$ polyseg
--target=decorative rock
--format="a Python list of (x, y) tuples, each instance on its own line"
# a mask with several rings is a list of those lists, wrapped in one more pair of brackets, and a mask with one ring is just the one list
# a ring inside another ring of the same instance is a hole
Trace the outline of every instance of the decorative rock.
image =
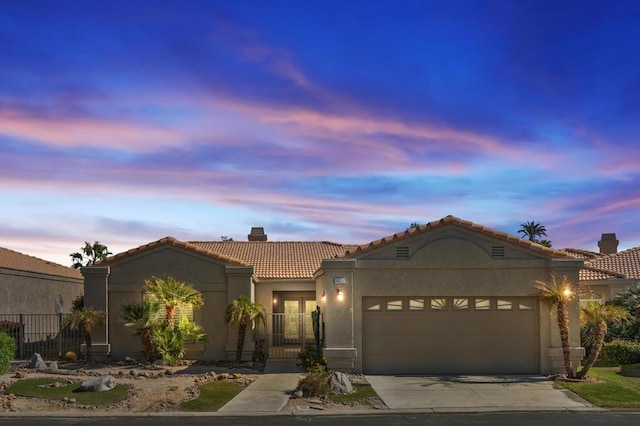
[(69, 398), (68, 401), (70, 403), (76, 403), (76, 398)]
[(40, 370), (47, 370), (48, 368), (46, 364), (39, 353), (34, 353), (31, 358), (29, 365), (29, 368)]
[(49, 370), (54, 371), (58, 371), (58, 363), (56, 361), (52, 361), (49, 365)]
[(14, 377), (17, 378), (26, 378), (28, 375), (29, 374), (25, 371), (17, 371)]
[(231, 375), (228, 373), (222, 373), (217, 375), (217, 380), (225, 380), (231, 378)]
[(341, 372), (333, 372), (330, 378), (329, 382), (332, 392), (339, 395), (350, 394), (354, 392), (353, 387), (347, 375)]
[(82, 383), (79, 388), (80, 391), (98, 392), (107, 391), (113, 389), (116, 385), (114, 377), (110, 375), (105, 375), (107, 376), (103, 376), (88, 380)]
[(303, 396), (303, 391), (301, 390), (297, 390), (294, 392), (294, 396), (297, 398), (302, 398)]

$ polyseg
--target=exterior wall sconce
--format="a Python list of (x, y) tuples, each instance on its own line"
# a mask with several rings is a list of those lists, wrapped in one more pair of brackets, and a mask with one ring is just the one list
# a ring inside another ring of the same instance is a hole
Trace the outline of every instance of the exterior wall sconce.
[(322, 302), (326, 302), (326, 293), (324, 290), (321, 295), (321, 300)]
[(337, 293), (337, 300), (341, 302), (344, 300), (344, 293), (342, 289), (343, 288), (338, 288)]
[(273, 304), (276, 305), (278, 301), (277, 297), (274, 297), (273, 300)]

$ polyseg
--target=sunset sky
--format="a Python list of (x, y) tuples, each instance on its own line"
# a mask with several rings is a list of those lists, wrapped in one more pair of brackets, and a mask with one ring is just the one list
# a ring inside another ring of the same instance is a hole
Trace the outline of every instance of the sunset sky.
[(574, 247), (596, 251), (601, 233), (616, 232), (622, 249), (640, 246), (640, 1), (472, 1), (345, 1), (69, 1), (2, 0), (0, 10), (0, 246), (70, 266), (69, 254), (88, 241), (99, 240), (116, 253), (171, 235), (181, 240), (218, 240), (222, 236), (245, 241), (252, 226), (263, 226), (270, 240), (303, 240), (365, 243), (450, 214), (516, 235), (521, 223), (532, 220), (544, 224), (554, 248)]

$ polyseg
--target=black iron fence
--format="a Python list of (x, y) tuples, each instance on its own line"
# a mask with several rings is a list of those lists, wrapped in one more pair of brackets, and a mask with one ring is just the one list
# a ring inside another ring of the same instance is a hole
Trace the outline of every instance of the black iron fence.
[(265, 355), (271, 359), (295, 359), (302, 348), (307, 345), (315, 343), (311, 315), (310, 313), (275, 313), (271, 314), (267, 314), (265, 324), (258, 327), (254, 332), (254, 338), (261, 343), (265, 351)]
[(26, 359), (31, 357), (33, 353), (38, 353), (45, 359), (62, 359), (68, 351), (73, 351), (79, 356), (82, 337), (82, 330), (75, 330), (65, 325), (68, 314), (0, 314), (0, 331), (4, 331), (15, 340), (16, 344), (15, 358), (20, 359)]

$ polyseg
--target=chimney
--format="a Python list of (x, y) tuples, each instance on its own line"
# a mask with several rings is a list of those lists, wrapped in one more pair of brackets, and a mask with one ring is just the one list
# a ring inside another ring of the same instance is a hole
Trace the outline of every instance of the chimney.
[(267, 241), (267, 236), (264, 232), (264, 228), (262, 227), (251, 227), (251, 232), (248, 236), (248, 241)]
[(617, 252), (619, 242), (616, 238), (616, 233), (609, 233), (607, 234), (602, 234), (601, 240), (597, 243), (600, 249), (600, 253), (605, 255), (618, 253)]

